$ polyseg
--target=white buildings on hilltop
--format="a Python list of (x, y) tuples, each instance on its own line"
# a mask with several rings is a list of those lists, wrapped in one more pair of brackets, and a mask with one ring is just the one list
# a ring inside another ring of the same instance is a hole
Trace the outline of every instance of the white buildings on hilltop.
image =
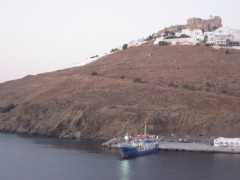
[(240, 31), (238, 30), (231, 29), (226, 27), (224, 29), (223, 27), (218, 29), (214, 32), (215, 38), (215, 44), (219, 46), (239, 46), (240, 44)]
[(190, 36), (189, 38), (176, 38), (168, 39), (164, 39), (164, 41), (172, 45), (176, 45), (180, 44), (185, 45), (191, 44), (192, 41), (190, 40), (192, 40)]
[(204, 32), (204, 40), (205, 40), (207, 44), (214, 44), (215, 43), (215, 39), (214, 32)]
[(131, 47), (138, 46), (146, 42), (144, 38), (142, 38), (140, 39), (131, 41), (128, 43), (128, 47)]
[(193, 42), (197, 42), (196, 43), (204, 40), (204, 35), (202, 30), (200, 29), (196, 29), (192, 31), (192, 33), (191, 37)]
[[(222, 27), (212, 32), (204, 32), (200, 29), (196, 29), (192, 30), (188, 29), (184, 29), (180, 32), (176, 32), (175, 35), (169, 34), (166, 37), (162, 36), (156, 39), (154, 43), (154, 44), (158, 44), (159, 41), (165, 41), (172, 44), (172, 45), (181, 44), (196, 44), (201, 42), (205, 42), (205, 43), (217, 46), (240, 46), (240, 30), (231, 29), (227, 27)], [(183, 38), (187, 38), (184, 41)]]

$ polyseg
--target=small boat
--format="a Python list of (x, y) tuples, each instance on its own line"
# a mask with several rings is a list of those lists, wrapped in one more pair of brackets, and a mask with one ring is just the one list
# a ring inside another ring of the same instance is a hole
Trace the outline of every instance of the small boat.
[(139, 135), (129, 140), (128, 133), (125, 137), (125, 143), (122, 143), (118, 145), (118, 149), (122, 158), (128, 158), (140, 156), (149, 154), (154, 153), (159, 151), (159, 143), (146, 134), (146, 122), (145, 124), (144, 135)]

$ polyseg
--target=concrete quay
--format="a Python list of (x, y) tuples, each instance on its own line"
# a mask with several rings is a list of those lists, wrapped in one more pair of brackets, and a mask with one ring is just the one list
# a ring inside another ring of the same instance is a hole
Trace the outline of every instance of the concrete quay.
[(197, 152), (214, 153), (225, 153), (236, 154), (240, 154), (240, 147), (236, 148), (237, 147), (215, 147), (211, 145), (204, 144), (198, 143), (189, 143), (171, 142), (159, 142), (159, 145), (160, 151), (174, 151), (191, 152)]

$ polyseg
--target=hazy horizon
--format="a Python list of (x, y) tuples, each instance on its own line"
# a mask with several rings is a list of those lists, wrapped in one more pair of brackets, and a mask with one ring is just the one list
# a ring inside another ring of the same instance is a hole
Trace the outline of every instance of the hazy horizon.
[(21, 78), (30, 74), (37, 74), (71, 67), (91, 56), (108, 52), (113, 48), (119, 47), (130, 41), (145, 37), (166, 27), (179, 24), (186, 24), (187, 19), (193, 17), (198, 17), (204, 19), (208, 19), (210, 15), (222, 17), (223, 26), (236, 29), (240, 29), (240, 24), (237, 19), (236, 14), (240, 5), (239, 0), (221, 0), (221, 2), (216, 0), (204, 1), (200, 1), (187, 0), (166, 2), (157, 0), (142, 1), (132, 0), (131, 2), (126, 0), (118, 1), (103, 0), (103, 1), (90, 0), (86, 2), (75, 0), (65, 1), (67, 0), (0, 0), (0, 21), (1, 25), (0, 32), (0, 64), (1, 68), (0, 79), (0, 83), (10, 80)]

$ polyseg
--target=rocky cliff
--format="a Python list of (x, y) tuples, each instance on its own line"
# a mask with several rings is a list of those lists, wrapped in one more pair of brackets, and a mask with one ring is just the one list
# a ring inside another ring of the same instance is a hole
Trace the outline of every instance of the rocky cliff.
[(221, 27), (222, 27), (222, 21), (220, 17), (219, 16), (215, 16), (214, 18), (204, 20), (200, 18), (189, 18), (186, 25), (179, 25), (167, 27), (160, 31), (154, 34), (154, 37), (158, 37), (159, 36), (163, 33), (167, 31), (170, 32), (179, 32), (184, 29), (192, 29), (190, 30), (197, 29), (201, 29), (205, 32), (208, 32), (213, 31)]
[(181, 46), (161, 47), (148, 44), (143, 45), (125, 50), (116, 52), (88, 65), (29, 77), (0, 84), (0, 130), (13, 132), (72, 138), (109, 138), (125, 134), (127, 130), (132, 134), (138, 134), (143, 132), (144, 122), (148, 122), (148, 132), (166, 136), (173, 135), (177, 136), (202, 137), (216, 136), (240, 137), (240, 51), (231, 50), (227, 53), (223, 50), (216, 50), (210, 47), (194, 46)]

